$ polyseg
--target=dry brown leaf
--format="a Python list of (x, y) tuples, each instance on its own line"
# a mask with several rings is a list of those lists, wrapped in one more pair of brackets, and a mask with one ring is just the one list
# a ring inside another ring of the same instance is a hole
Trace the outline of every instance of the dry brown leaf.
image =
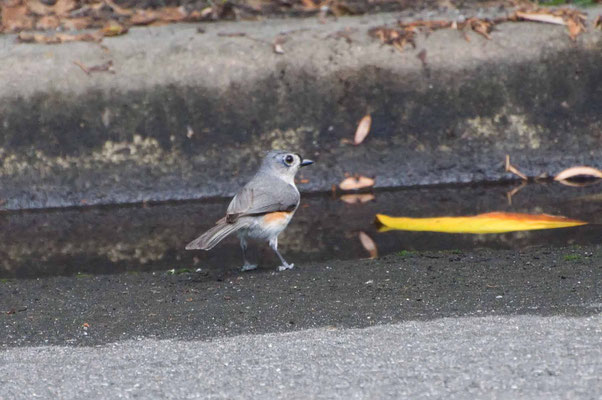
[(378, 251), (375, 243), (367, 234), (363, 232), (359, 232), (359, 239), (363, 247), (369, 252), (370, 256), (370, 258), (377, 258), (378, 256)]
[(307, 10), (314, 10), (318, 8), (319, 6), (315, 4), (312, 0), (301, 0), (302, 3), (306, 11)]
[(367, 113), (360, 121), (356, 130), (354, 138), (354, 145), (358, 145), (362, 143), (369, 133), (370, 131), (372, 120), (371, 116)]
[(137, 9), (132, 17), (130, 18), (130, 22), (135, 25), (146, 25), (151, 23), (158, 19), (158, 14), (156, 11), (150, 10), (141, 9)]
[(107, 37), (118, 36), (124, 34), (128, 32), (128, 28), (115, 21), (108, 21), (101, 29), (102, 35)]
[(68, 42), (81, 41), (96, 41), (101, 40), (102, 36), (96, 33), (92, 34), (87, 33), (74, 35), (70, 34), (60, 33), (48, 36), (43, 34), (28, 32), (21, 32), (18, 36), (18, 40), (23, 43), (34, 43), (55, 44)]
[(471, 18), (466, 21), (466, 25), (470, 26), (471, 29), (477, 33), (481, 34), (483, 36), (490, 41), (491, 38), (489, 34), (493, 30), (493, 25), (490, 21), (482, 20), (475, 18)]
[(505, 165), (505, 170), (508, 172), (514, 173), (522, 179), (524, 180), (528, 180), (528, 177), (520, 171), (514, 166), (510, 163), (510, 156), (506, 154)]
[(133, 14), (133, 11), (129, 9), (121, 7), (116, 4), (111, 0), (104, 0), (104, 3), (108, 5), (117, 15), (125, 16), (129, 16)]
[(594, 28), (602, 30), (602, 15), (598, 15), (594, 20), (593, 24)]
[(596, 178), (602, 178), (602, 171), (592, 167), (584, 166), (575, 166), (577, 167), (572, 167), (564, 170), (554, 177), (554, 180), (561, 181), (573, 178), (579, 176), (584, 176)]
[(27, 7), (23, 5), (12, 6), (2, 5), (1, 9), (0, 9), (2, 17), (0, 21), (1, 23), (2, 31), (7, 32), (13, 32), (28, 29), (32, 29), (34, 25), (34, 21), (32, 17), (28, 15)]
[(54, 11), (57, 16), (64, 16), (68, 15), (69, 12), (74, 9), (76, 5), (76, 1), (74, 0), (57, 0), (53, 8)]
[(93, 21), (90, 17), (80, 17), (78, 18), (71, 18), (61, 19), (61, 26), (66, 29), (71, 30), (79, 30), (87, 28), (91, 26)]
[(39, 0), (27, 0), (26, 3), (27, 7), (32, 13), (37, 15), (44, 16), (49, 14), (53, 12), (53, 7), (47, 5), (43, 3)]
[(540, 12), (536, 12), (516, 11), (516, 16), (522, 19), (531, 21), (547, 23), (565, 25), (564, 19), (560, 16), (553, 15), (548, 13)]
[(36, 21), (36, 29), (43, 30), (51, 30), (56, 29), (59, 25), (59, 18), (53, 15), (48, 15), (42, 17)]
[(375, 182), (374, 179), (363, 176), (357, 176), (353, 177), (349, 177), (345, 179), (339, 184), (339, 188), (344, 191), (351, 190), (356, 190), (373, 186)]
[(357, 194), (346, 194), (341, 196), (340, 199), (344, 202), (348, 204), (361, 204), (369, 202), (374, 200), (375, 198), (374, 194), (368, 193), (361, 193)]
[(567, 20), (567, 27), (569, 32), (569, 36), (570, 36), (572, 40), (576, 40), (576, 38), (579, 34), (585, 30), (583, 25), (578, 21), (575, 21), (577, 20), (571, 18)]

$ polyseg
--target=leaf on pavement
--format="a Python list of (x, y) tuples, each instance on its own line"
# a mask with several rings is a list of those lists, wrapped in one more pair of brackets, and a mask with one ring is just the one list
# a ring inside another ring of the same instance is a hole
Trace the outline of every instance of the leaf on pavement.
[(359, 123), (355, 133), (354, 140), (354, 144), (357, 145), (361, 144), (367, 136), (369, 134), (372, 120), (371, 116), (368, 114), (363, 117)]
[(577, 166), (566, 169), (562, 171), (554, 177), (554, 180), (561, 181), (581, 176), (596, 178), (602, 178), (602, 171), (592, 167), (584, 166)]
[(440, 232), (449, 233), (466, 233), (477, 234), (500, 233), (531, 230), (552, 229), (585, 225), (587, 222), (567, 218), (563, 216), (556, 216), (545, 214), (532, 214), (497, 212), (492, 212), (473, 216), (421, 218), (399, 217), (393, 217), (381, 214), (376, 214), (376, 219), (383, 226), (379, 231), (395, 230)]
[(356, 190), (373, 186), (375, 182), (374, 179), (363, 176), (356, 176), (352, 177), (349, 177), (345, 179), (339, 184), (339, 188), (344, 191), (351, 190)]
[(362, 245), (369, 253), (370, 254), (370, 258), (377, 258), (378, 256), (378, 251), (375, 243), (372, 238), (365, 233), (363, 232), (359, 232), (359, 238)]

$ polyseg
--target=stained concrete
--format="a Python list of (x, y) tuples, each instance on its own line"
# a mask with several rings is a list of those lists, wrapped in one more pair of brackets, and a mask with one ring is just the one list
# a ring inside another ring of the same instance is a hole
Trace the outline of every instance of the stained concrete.
[[(322, 24), (316, 19), (204, 24), (205, 34), (198, 33), (196, 24), (132, 29), (128, 34), (96, 43), (68, 43), (57, 46), (16, 43), (14, 35), (0, 36), (0, 198), (4, 209), (34, 208), (198, 198), (233, 194), (255, 168), (264, 149), (291, 148), (319, 161), (306, 175), (305, 191), (327, 190), (351, 172), (376, 177), (376, 187), (501, 180), (509, 177), (502, 165), (505, 153), (528, 175), (553, 174), (576, 163), (602, 167), (602, 89), (602, 32), (590, 29), (573, 43), (563, 27), (532, 23), (507, 23), (497, 26), (490, 41), (470, 31), (469, 42), (457, 31), (445, 30), (418, 35), (416, 49), (409, 47), (401, 53), (368, 36), (368, 29), (394, 21), (400, 14), (380, 14), (343, 18)], [(369, 138), (358, 148), (343, 142), (352, 137), (358, 120), (368, 112), (374, 120)], [(72, 61), (96, 65), (112, 59), (116, 73), (84, 74)], [(459, 12), (443, 14), (429, 11), (405, 19), (461, 18)], [(284, 55), (275, 54), (270, 43), (284, 32)], [(496, 16), (501, 10), (473, 11), (464, 15)], [(335, 36), (342, 29), (349, 29), (351, 42)], [(426, 66), (416, 55), (426, 50)], [(596, 16), (601, 8), (589, 8), (589, 15)]]

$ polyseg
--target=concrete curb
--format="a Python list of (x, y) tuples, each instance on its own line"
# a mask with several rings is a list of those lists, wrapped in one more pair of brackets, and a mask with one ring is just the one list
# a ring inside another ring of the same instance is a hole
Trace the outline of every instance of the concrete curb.
[[(417, 47), (400, 53), (366, 35), (370, 28), (395, 21), (399, 13), (343, 18), (323, 25), (314, 19), (205, 24), (206, 34), (197, 33), (197, 24), (134, 29), (125, 36), (105, 40), (103, 44), (71, 43), (56, 46), (16, 44), (14, 35), (0, 36), (0, 151), (0, 196), (3, 210), (198, 198), (232, 194), (254, 169), (262, 152), (271, 148), (291, 148), (319, 161), (304, 177), (310, 180), (300, 188), (307, 191), (327, 190), (350, 172), (376, 177), (378, 187), (498, 180), (508, 178), (501, 164), (507, 152), (526, 174), (555, 173), (576, 163), (602, 167), (602, 33), (590, 30), (572, 43), (563, 27), (532, 23), (510, 23), (499, 25), (489, 41), (469, 31), (470, 43), (456, 31), (446, 30), (418, 36)], [(356, 148), (341, 141), (352, 136), (358, 121), (368, 111), (373, 117), (372, 131), (366, 142)], [(117, 73), (84, 74), (72, 61), (94, 66), (112, 59)], [(286, 31), (285, 54), (275, 55), (270, 42)], [(352, 43), (333, 35), (342, 29), (349, 29)], [(601, 7), (588, 9), (591, 19), (602, 11)], [(426, 66), (416, 57), (426, 49)], [(428, 19), (455, 17), (428, 13)], [(246, 36), (223, 36), (243, 32)]]

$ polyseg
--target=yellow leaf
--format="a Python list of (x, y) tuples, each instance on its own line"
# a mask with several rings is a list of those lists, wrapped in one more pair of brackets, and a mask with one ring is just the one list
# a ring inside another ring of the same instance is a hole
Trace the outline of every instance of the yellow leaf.
[(497, 212), (491, 212), (472, 216), (423, 218), (393, 217), (381, 214), (376, 214), (376, 219), (382, 226), (380, 231), (396, 230), (441, 232), (448, 233), (471, 233), (475, 234), (496, 233), (531, 230), (550, 229), (578, 226), (587, 224), (587, 222), (571, 219), (561, 216), (556, 216), (545, 214), (532, 214)]

